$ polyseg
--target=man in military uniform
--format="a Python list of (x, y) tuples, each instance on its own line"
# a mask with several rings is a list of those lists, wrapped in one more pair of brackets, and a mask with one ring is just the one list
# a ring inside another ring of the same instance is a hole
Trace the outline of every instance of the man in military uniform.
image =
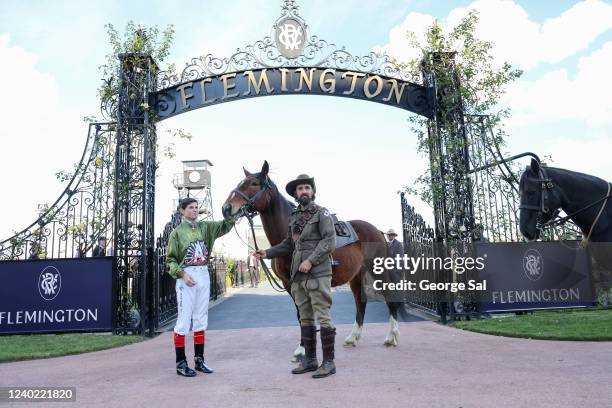
[[(254, 256), (258, 258), (273, 258), (292, 254), (291, 275), (291, 293), (300, 313), (301, 334), (305, 350), (305, 356), (301, 361), (299, 366), (292, 370), (295, 375), (315, 371), (312, 378), (324, 378), (337, 372), (334, 362), (334, 348), (336, 331), (331, 319), (330, 309), (332, 303), (331, 280), (332, 273), (331, 254), (335, 248), (335, 232), (332, 219), (328, 210), (314, 203), (316, 190), (314, 178), (303, 174), (287, 184), (286, 191), (298, 201), (299, 205), (292, 213), (289, 219), (288, 237), (277, 245), (265, 250), (255, 251)], [(318, 366), (316, 351), (316, 331), (315, 320), (319, 320), (323, 357), (322, 365)]]

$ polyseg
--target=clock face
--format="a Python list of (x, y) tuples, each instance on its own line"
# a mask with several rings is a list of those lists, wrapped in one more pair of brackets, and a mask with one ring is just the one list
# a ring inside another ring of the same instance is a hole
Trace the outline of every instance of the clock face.
[(200, 173), (196, 171), (191, 171), (193, 172), (190, 172), (188, 177), (190, 182), (195, 183), (199, 181), (200, 181)]

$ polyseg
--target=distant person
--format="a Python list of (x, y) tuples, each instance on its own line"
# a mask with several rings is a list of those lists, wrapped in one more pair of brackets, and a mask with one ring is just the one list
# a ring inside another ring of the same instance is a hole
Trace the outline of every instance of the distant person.
[(251, 287), (258, 287), (259, 279), (259, 273), (258, 262), (254, 255), (250, 254), (247, 261), (248, 265)]
[(388, 246), (389, 250), (388, 252), (388, 256), (394, 258), (398, 255), (402, 256), (404, 255), (404, 251), (402, 243), (397, 239), (397, 234), (394, 229), (390, 228), (386, 233), (388, 241)]
[(85, 258), (87, 250), (85, 244), (81, 242), (81, 243), (78, 244), (76, 251), (76, 257), (79, 258)]
[(247, 272), (247, 268), (246, 264), (244, 260), (240, 260), (239, 263), (240, 282), (240, 286), (243, 287), (245, 283), (245, 277)]
[(30, 251), (30, 255), (27, 260), (33, 260), (44, 259), (47, 257), (46, 256), (41, 247), (40, 244), (36, 243), (32, 243)]
[[(395, 259), (398, 255), (403, 258), (404, 253), (404, 249), (402, 243), (397, 239), (397, 234), (394, 229), (390, 228), (386, 233), (388, 241), (388, 257)], [(394, 282), (396, 283), (402, 280), (407, 278), (405, 269), (398, 269), (394, 266), (392, 269), (388, 269), (386, 277), (390, 282)]]
[(107, 238), (104, 236), (99, 236), (98, 239), (97, 244), (93, 249), (92, 253), (92, 257), (103, 257), (107, 255)]
[(231, 286), (234, 288), (238, 286), (238, 261), (235, 261), (230, 268), (230, 272)]

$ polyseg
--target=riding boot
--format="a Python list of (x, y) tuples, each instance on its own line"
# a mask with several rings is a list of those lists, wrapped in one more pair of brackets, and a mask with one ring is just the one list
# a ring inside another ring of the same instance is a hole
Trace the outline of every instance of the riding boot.
[(204, 357), (204, 345), (202, 342), (201, 346), (196, 344), (195, 363), (195, 370), (198, 371), (208, 374), (210, 374), (214, 372), (205, 362)]
[(336, 373), (336, 367), (334, 363), (335, 338), (336, 330), (335, 328), (321, 327), (320, 330), (321, 339), (323, 354), (323, 361), (321, 365), (312, 376), (314, 378), (322, 378)]
[(300, 374), (317, 370), (318, 364), (316, 353), (316, 326), (301, 326), (301, 335), (305, 350), (305, 354), (297, 367), (292, 370), (292, 374)]

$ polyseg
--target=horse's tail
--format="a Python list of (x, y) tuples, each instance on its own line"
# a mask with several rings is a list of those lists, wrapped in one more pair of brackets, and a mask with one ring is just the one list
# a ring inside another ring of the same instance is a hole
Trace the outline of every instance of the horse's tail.
[(384, 232), (379, 230), (379, 231), (383, 238), (383, 242), (385, 243), (386, 251), (385, 256), (388, 257), (389, 257), (390, 251), (390, 249), (388, 245), (386, 245), (387, 241)]

